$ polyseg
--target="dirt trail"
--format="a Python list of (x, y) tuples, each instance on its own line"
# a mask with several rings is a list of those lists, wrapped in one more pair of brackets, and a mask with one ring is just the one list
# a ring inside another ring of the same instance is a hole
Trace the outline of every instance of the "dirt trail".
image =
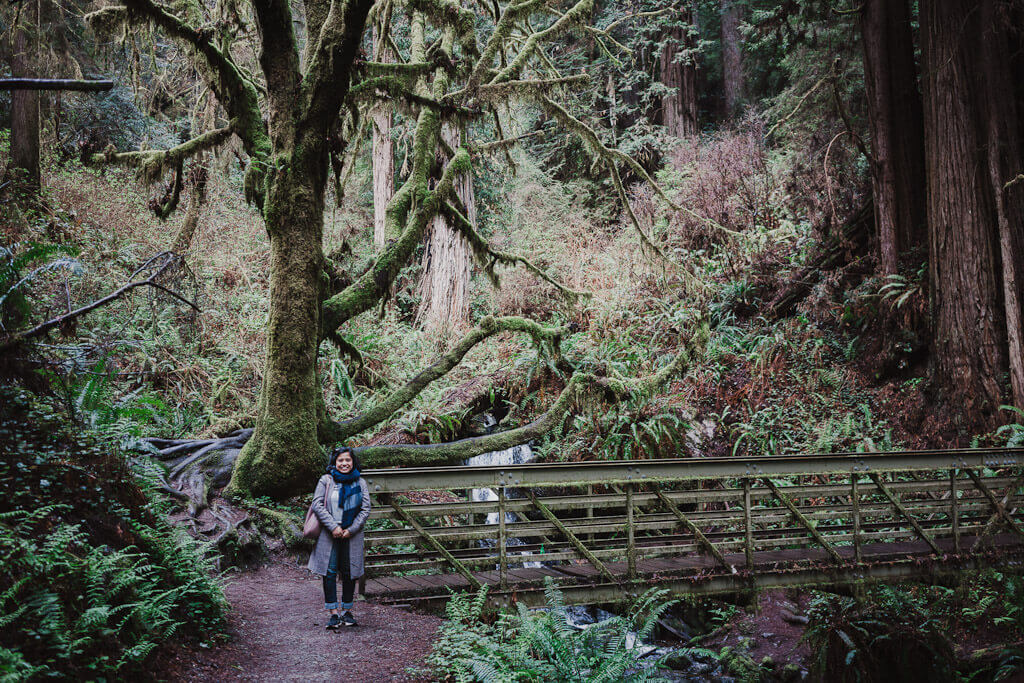
[(233, 608), (230, 620), (231, 642), (211, 650), (179, 650), (161, 664), (163, 671), (153, 672), (169, 681), (258, 681), (373, 682), (418, 680), (406, 672), (407, 667), (423, 665), (441, 618), (363, 601), (357, 602), (354, 611), (360, 626), (332, 631), (325, 631), (326, 620), (319, 577), (311, 577), (305, 569), (272, 563), (256, 571), (244, 572), (230, 579), (224, 591)]

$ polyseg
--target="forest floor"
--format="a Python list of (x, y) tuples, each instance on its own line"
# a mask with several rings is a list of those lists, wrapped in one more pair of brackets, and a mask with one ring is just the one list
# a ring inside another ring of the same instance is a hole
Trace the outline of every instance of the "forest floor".
[(359, 626), (331, 631), (324, 630), (328, 614), (322, 608), (322, 591), (319, 577), (311, 576), (304, 568), (273, 562), (254, 571), (243, 571), (227, 581), (225, 595), (232, 607), (229, 619), (230, 642), (213, 648), (176, 648), (157, 663), (156, 677), (171, 681), (304, 681), (327, 682), (358, 681), (368, 683), (423, 680), (407, 670), (422, 666), (441, 620), (437, 617), (365, 601), (357, 602), (353, 611)]

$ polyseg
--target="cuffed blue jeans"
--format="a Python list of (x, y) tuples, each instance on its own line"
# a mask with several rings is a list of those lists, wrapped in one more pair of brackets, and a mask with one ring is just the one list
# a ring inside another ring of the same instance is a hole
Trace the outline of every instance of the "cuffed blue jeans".
[(323, 584), (325, 604), (325, 609), (331, 610), (339, 607), (337, 595), (337, 577), (340, 572), (342, 578), (342, 599), (340, 606), (342, 610), (350, 610), (353, 606), (356, 580), (350, 577), (350, 572), (348, 564), (348, 539), (334, 539), (327, 572), (323, 578)]

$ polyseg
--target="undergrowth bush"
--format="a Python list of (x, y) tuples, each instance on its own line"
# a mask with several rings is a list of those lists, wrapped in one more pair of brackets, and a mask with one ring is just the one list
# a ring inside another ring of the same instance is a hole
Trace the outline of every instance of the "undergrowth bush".
[(0, 614), (0, 681), (48, 678), (87, 680), (121, 679), (141, 670), (152, 650), (171, 636), (210, 639), (222, 633), (226, 604), (207, 552), (182, 532), (169, 526), (160, 515), (162, 504), (141, 489), (125, 460), (60, 420), (60, 413), (52, 404), (17, 387), (0, 387), (0, 442), (6, 445), (0, 464)]
[[(548, 578), (545, 588), (547, 610), (530, 610), (520, 603), (515, 612), (502, 613), (493, 623), (484, 618), (487, 590), (486, 585), (475, 595), (467, 593), (453, 595), (446, 608), (446, 618), (427, 661), (437, 678), (462, 682), (587, 682), (656, 681), (661, 659), (640, 663), (640, 652), (634, 645), (649, 637), (658, 620), (671, 603), (666, 601), (667, 591), (652, 589), (639, 598), (625, 617), (618, 616), (581, 630), (575, 627), (569, 620), (563, 595)], [(635, 631), (635, 641), (629, 634)]]
[(954, 680), (956, 667), (953, 648), (941, 617), (911, 594), (889, 586), (879, 586), (868, 601), (861, 603), (852, 598), (823, 594), (813, 600), (808, 613), (810, 621), (804, 636), (815, 653), (812, 663), (817, 679), (846, 683), (892, 680)]

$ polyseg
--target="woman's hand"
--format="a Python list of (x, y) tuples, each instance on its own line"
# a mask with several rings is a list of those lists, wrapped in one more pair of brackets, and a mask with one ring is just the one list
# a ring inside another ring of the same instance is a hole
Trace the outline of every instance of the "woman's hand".
[(347, 531), (338, 526), (332, 530), (332, 534), (334, 538), (344, 538)]

